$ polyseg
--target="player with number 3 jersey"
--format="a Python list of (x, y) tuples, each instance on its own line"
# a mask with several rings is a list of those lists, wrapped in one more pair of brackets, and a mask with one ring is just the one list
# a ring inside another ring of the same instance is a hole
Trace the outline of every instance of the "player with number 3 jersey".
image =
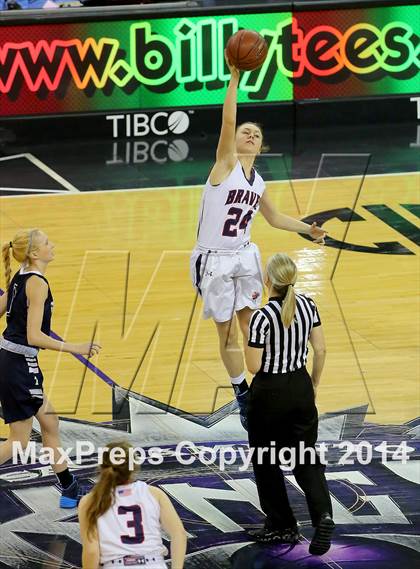
[(81, 499), (79, 506), (79, 514), (80, 528), (83, 545), (82, 564), (83, 569), (110, 569), (114, 567), (146, 567), (150, 569), (167, 569), (163, 556), (168, 552), (162, 541), (161, 526), (171, 539), (171, 569), (183, 569), (186, 547), (186, 534), (183, 525), (170, 500), (164, 492), (139, 480), (135, 481), (133, 467), (129, 460), (133, 449), (127, 442), (114, 442), (107, 445), (100, 468), (100, 477), (92, 491)]
[(202, 297), (204, 318), (213, 318), (218, 332), (220, 354), (231, 381), (239, 405), (242, 425), (247, 428), (246, 412), (248, 395), (248, 387), (245, 377), (243, 356), (238, 343), (236, 317), (246, 342), (248, 338), (248, 328), (252, 311), (258, 308), (262, 300), (263, 287), (260, 254), (257, 246), (250, 241), (250, 228), (256, 214), (259, 210), (271, 226), (290, 231), (308, 234), (318, 243), (324, 243), (325, 232), (314, 223), (310, 225), (277, 212), (267, 194), (263, 180), (254, 167), (254, 161), (263, 148), (263, 135), (261, 127), (257, 123), (247, 122), (236, 127), (236, 112), (239, 71), (226, 59), (231, 75), (224, 103), (221, 132), (216, 153), (216, 160), (205, 186), (201, 202), (196, 246), (191, 257), (191, 277), (194, 287)]

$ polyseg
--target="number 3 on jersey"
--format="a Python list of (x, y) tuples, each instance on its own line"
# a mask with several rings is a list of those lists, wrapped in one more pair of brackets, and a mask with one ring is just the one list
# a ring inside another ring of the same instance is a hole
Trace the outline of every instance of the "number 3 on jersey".
[(118, 506), (118, 515), (124, 515), (131, 514), (133, 518), (127, 520), (126, 524), (128, 528), (134, 528), (134, 535), (120, 535), (121, 542), (125, 544), (141, 544), (144, 540), (144, 534), (142, 522), (142, 513), (140, 505), (135, 505), (131, 506)]
[(235, 207), (231, 207), (228, 212), (228, 215), (233, 217), (228, 218), (225, 223), (223, 228), (222, 235), (232, 237), (236, 237), (238, 229), (242, 229), (245, 231), (248, 224), (251, 219), (253, 214), (253, 209), (250, 210), (240, 219), (243, 210)]

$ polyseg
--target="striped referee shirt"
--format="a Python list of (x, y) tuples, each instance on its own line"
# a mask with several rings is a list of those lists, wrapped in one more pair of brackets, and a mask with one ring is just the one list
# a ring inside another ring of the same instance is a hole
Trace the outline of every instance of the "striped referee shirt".
[(249, 327), (249, 337), (248, 346), (258, 348), (264, 348), (261, 371), (272, 374), (292, 372), (306, 365), (308, 350), (308, 342), (312, 328), (321, 325), (317, 308), (313, 299), (301, 294), (296, 294), (296, 310), (294, 319), (288, 329), (281, 322), (282, 297), (271, 297), (265, 306), (255, 311), (251, 319)]

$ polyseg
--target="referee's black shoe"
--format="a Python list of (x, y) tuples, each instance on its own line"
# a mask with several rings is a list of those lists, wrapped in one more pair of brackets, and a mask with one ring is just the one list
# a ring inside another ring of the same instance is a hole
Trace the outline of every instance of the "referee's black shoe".
[(309, 552), (313, 555), (322, 555), (326, 553), (330, 548), (331, 544), (331, 537), (334, 530), (335, 526), (334, 522), (329, 514), (325, 514), (321, 517), (320, 521), (315, 530), (315, 532), (309, 547)]
[(248, 536), (253, 540), (260, 543), (283, 543), (296, 544), (299, 540), (301, 536), (297, 526), (280, 530), (271, 529), (264, 527), (257, 530), (251, 530), (247, 532)]

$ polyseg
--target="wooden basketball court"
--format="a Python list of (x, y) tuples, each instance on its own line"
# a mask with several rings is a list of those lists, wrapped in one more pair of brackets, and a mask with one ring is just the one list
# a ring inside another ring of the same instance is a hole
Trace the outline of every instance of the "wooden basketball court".
[[(104, 349), (92, 363), (97, 369), (86, 369), (85, 364), (71, 355), (43, 352), (40, 356), (46, 391), (60, 416), (100, 422), (111, 419), (111, 387), (102, 379), (105, 375), (119, 385), (191, 413), (208, 414), (232, 399), (232, 391), (219, 357), (216, 331), (213, 322), (201, 320), (201, 300), (196, 298), (189, 278), (189, 255), (194, 245), (201, 186), (96, 192), (49, 194), (2, 198), (0, 215), (1, 241), (6, 241), (21, 227), (41, 227), (55, 244), (56, 258), (47, 272), (55, 299), (53, 329), (58, 336), (77, 342), (89, 340), (93, 334)], [(415, 208), (403, 207), (416, 202), (420, 186), (419, 173), (367, 176), (362, 183), (359, 176), (288, 182), (268, 182), (267, 189), (279, 210), (296, 218), (349, 207), (360, 218), (357, 222), (340, 220), (336, 215), (328, 214), (324, 226), (333, 239), (383, 252), (364, 252), (312, 244), (298, 235), (271, 228), (259, 214), (252, 228), (252, 239), (259, 245), (264, 262), (273, 252), (286, 251), (297, 262), (300, 273), (297, 289), (312, 296), (318, 304), (327, 340), (327, 361), (317, 399), (321, 414), (369, 404), (368, 412), (375, 423), (401, 423), (419, 415), (417, 342), (419, 325), (417, 320), (419, 277), (415, 228), (418, 221)], [(384, 253), (397, 241), (403, 254)], [(373, 205), (386, 207), (381, 218)], [(2, 424), (0, 436), (7, 434)]]

